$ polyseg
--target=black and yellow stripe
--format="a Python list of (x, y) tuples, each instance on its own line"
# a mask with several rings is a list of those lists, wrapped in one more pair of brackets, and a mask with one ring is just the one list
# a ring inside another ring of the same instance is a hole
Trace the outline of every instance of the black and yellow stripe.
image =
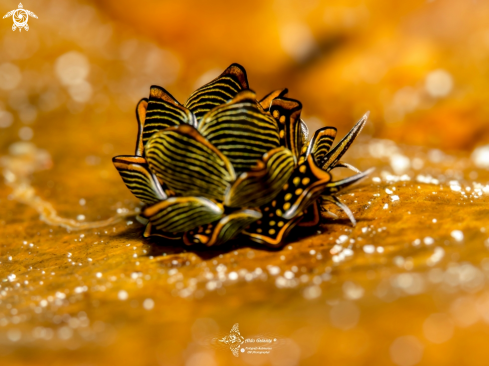
[(355, 125), (345, 137), (324, 157), (322, 161), (318, 161), (318, 165), (327, 171), (329, 171), (334, 168), (336, 164), (347, 150), (361, 131), (367, 121), (369, 115), (368, 111)]
[(152, 86), (150, 92), (150, 97), (147, 106), (144, 125), (141, 139), (144, 146), (153, 134), (168, 127), (177, 126), (183, 124), (194, 126), (196, 126), (196, 121), (194, 116), (188, 109), (181, 105), (163, 88), (156, 86)]
[(185, 107), (192, 111), (197, 118), (198, 121), (207, 113), (215, 107), (225, 103), (232, 99), (242, 90), (248, 89), (248, 83), (245, 69), (241, 66), (237, 64), (232, 64), (218, 77), (212, 81), (198, 89), (191, 95), (185, 104)]
[(320, 166), (322, 166), (321, 163), (326, 155), (329, 151), (333, 143), (336, 136), (337, 132), (336, 128), (332, 127), (325, 127), (316, 131), (312, 139), (310, 140), (306, 154), (308, 155), (312, 154), (316, 163)]
[(239, 173), (250, 170), (264, 154), (280, 145), (279, 131), (275, 120), (265, 113), (255, 98), (255, 93), (249, 90), (246, 90), (241, 92), (230, 102), (215, 108), (200, 121), (198, 128), (201, 134), (205, 137), (228, 158), (233, 165), (237, 173)]
[(245, 234), (253, 240), (267, 245), (274, 246), (280, 245), (282, 240), (293, 227), (304, 219), (308, 220), (304, 223), (307, 225), (309, 221), (315, 221), (319, 217), (312, 206), (312, 217), (304, 215), (310, 207), (320, 196), (327, 184), (331, 182), (331, 174), (322, 170), (314, 162), (312, 155), (309, 155), (305, 161), (301, 164), (296, 166), (288, 181), (283, 187), (279, 194), (275, 196), (273, 200), (260, 208), (263, 214), (263, 218), (253, 223), (250, 227), (245, 230)]
[(272, 100), (269, 111), (278, 124), (280, 137), (282, 146), (286, 146), (294, 155), (298, 159), (302, 151), (302, 148), (305, 143), (305, 137), (304, 135), (305, 131), (303, 128), (300, 116), (302, 108), (302, 105), (299, 101), (281, 96)]
[(277, 202), (283, 202), (283, 217), (287, 219), (291, 219), (302, 213), (306, 208), (316, 200), (323, 191), (328, 183), (332, 180), (331, 174), (319, 168), (316, 164), (312, 155), (309, 155), (303, 164), (297, 166), (290, 178), (287, 188), (277, 198)]
[[(331, 181), (331, 175), (329, 179), (328, 178), (329, 173), (311, 164), (307, 164), (306, 174), (311, 178), (309, 185), (303, 190), (301, 194), (294, 198), (290, 205), (286, 206), (289, 208), (284, 213), (283, 217), (289, 219), (298, 215), (314, 202), (321, 196), (323, 197), (334, 194), (363, 179), (371, 173), (373, 169), (368, 170), (359, 174), (337, 181)], [(312, 156), (308, 156), (307, 163), (312, 163)]]
[(113, 163), (127, 187), (138, 199), (147, 204), (153, 204), (158, 202), (167, 198), (167, 197), (156, 177), (150, 171), (144, 158), (136, 156), (118, 156), (113, 158)]
[(258, 211), (249, 209), (245, 209), (236, 211), (222, 218), (217, 222), (202, 226), (185, 234), (184, 239), (184, 243), (188, 245), (198, 244), (202, 244), (209, 246), (219, 245), (236, 237), (244, 229), (254, 222), (262, 218), (262, 214)]
[(294, 169), (295, 163), (295, 158), (290, 150), (284, 147), (280, 147), (266, 153), (263, 157), (253, 169), (247, 172), (241, 174), (226, 195), (225, 201), (225, 205), (231, 207), (258, 207), (266, 204), (272, 200), (280, 191), (287, 182)]
[(139, 156), (143, 156), (144, 149), (143, 138), (143, 133), (146, 116), (146, 113), (148, 105), (148, 99), (144, 98), (139, 101), (136, 107), (136, 116), (138, 124), (138, 133), (136, 145), (135, 155)]
[(169, 189), (178, 194), (188, 196), (201, 196), (222, 201), (226, 191), (236, 177), (233, 167), (227, 158), (198, 132), (194, 127), (187, 125), (179, 125), (181, 126), (168, 128), (155, 134), (147, 143), (145, 153), (150, 169), (167, 185)]
[(288, 93), (288, 89), (286, 88), (284, 89), (276, 90), (270, 93), (260, 100), (260, 104), (265, 111), (269, 111), (273, 100), (279, 97), (283, 97), (284, 96)]
[(152, 225), (158, 230), (171, 233), (176, 233), (189, 231), (199, 226), (207, 224), (217, 220), (221, 218), (224, 212), (223, 206), (204, 197), (171, 197), (166, 200), (158, 203), (145, 209), (143, 213), (149, 220)]
[(314, 160), (313, 155), (309, 155), (304, 163), (296, 167), (290, 179), (293, 184), (289, 186), (289, 199), (287, 200), (287, 193), (283, 198), (289, 202), (284, 203), (284, 218), (290, 219), (298, 215), (316, 200), (323, 193), (327, 185), (332, 182), (332, 177), (330, 173), (320, 169)]

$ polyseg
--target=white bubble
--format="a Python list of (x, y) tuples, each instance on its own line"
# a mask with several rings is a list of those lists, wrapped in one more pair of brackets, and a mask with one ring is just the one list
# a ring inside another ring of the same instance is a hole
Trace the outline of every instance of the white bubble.
[(168, 50), (157, 48), (153, 48), (146, 54), (145, 61), (144, 72), (152, 77), (155, 83), (162, 85), (162, 84), (167, 85), (175, 82), (181, 67), (178, 57), (172, 52)]
[(331, 308), (330, 314), (330, 318), (332, 325), (340, 329), (347, 330), (355, 327), (359, 320), (360, 315), (360, 311), (354, 303), (350, 301), (340, 301)]
[(416, 337), (412, 336), (402, 336), (394, 340), (390, 347), (390, 355), (392, 360), (396, 365), (401, 366), (412, 366), (418, 364), (421, 360), (423, 353), (423, 345)]
[(316, 285), (311, 285), (313, 286), (309, 286), (304, 289), (303, 294), (304, 298), (309, 300), (317, 298), (321, 295), (322, 291), (320, 287)]
[(279, 274), (280, 272), (280, 268), (277, 266), (272, 266), (268, 267), (268, 268), (270, 275), (274, 276)]
[(121, 290), (118, 292), (118, 296), (119, 300), (124, 301), (128, 299), (128, 294), (125, 290)]
[(7, 335), (8, 339), (12, 342), (16, 342), (20, 340), (22, 336), (22, 332), (16, 329), (11, 329), (7, 331)]
[(461, 191), (461, 187), (458, 185), (450, 185), (450, 189), (454, 191)]
[(20, 128), (18, 134), (21, 139), (25, 141), (31, 140), (34, 134), (33, 130), (29, 127), (25, 127), (27, 126)]
[(56, 60), (55, 65), (55, 70), (58, 77), (62, 84), (67, 85), (75, 85), (84, 82), (89, 73), (90, 69), (90, 65), (87, 57), (81, 53), (75, 51), (71, 51), (62, 55)]
[(350, 281), (346, 281), (342, 286), (345, 297), (346, 298), (352, 300), (356, 300), (361, 298), (364, 294), (365, 290), (361, 286), (354, 283)]
[(430, 257), (427, 262), (427, 264), (431, 266), (437, 263), (443, 258), (445, 254), (445, 250), (441, 247), (435, 247), (434, 252)]
[(147, 310), (150, 310), (154, 308), (154, 300), (153, 300), (149, 298), (147, 299), (145, 299), (143, 303), (143, 307)]
[(431, 72), (427, 75), (425, 83), (425, 87), (427, 91), (431, 96), (436, 97), (443, 97), (449, 94), (453, 87), (453, 80), (451, 75), (446, 71), (442, 69), (438, 69)]
[[(408, 294), (413, 295), (423, 292), (425, 286), (423, 277), (421, 275), (414, 273), (402, 273), (397, 275), (392, 278), (391, 282), (394, 287), (401, 289)], [(396, 264), (399, 266), (403, 266), (405, 262), (401, 257), (395, 257), (403, 260)]]
[(415, 110), (419, 104), (420, 100), (418, 90), (412, 87), (407, 86), (400, 89), (395, 93), (393, 100), (394, 106), (402, 112), (402, 113), (411, 112)]
[(416, 158), (418, 157), (412, 159), (412, 161), (411, 166), (412, 164), (413, 169), (418, 170), (422, 169), (424, 165), (424, 161), (420, 158)]
[(6, 128), (12, 125), (14, 119), (12, 114), (10, 112), (4, 111), (0, 111), (0, 128)]
[(308, 25), (304, 23), (288, 23), (281, 29), (280, 36), (282, 46), (286, 53), (293, 57), (296, 61), (300, 62), (306, 59), (316, 48), (316, 42)]
[(77, 102), (81, 103), (85, 103), (89, 101), (92, 95), (92, 88), (91, 84), (85, 81), (81, 81), (81, 82), (74, 85), (70, 85), (68, 89), (68, 91), (72, 99)]
[(58, 337), (63, 340), (67, 340), (71, 338), (73, 335), (73, 330), (70, 328), (66, 326), (64, 326), (58, 329)]
[(370, 254), (375, 252), (375, 246), (370, 244), (363, 246), (363, 249), (365, 253)]
[(471, 158), (476, 166), (480, 168), (489, 168), (489, 145), (485, 145), (474, 149), (473, 154), (472, 152)]
[(37, 117), (37, 108), (33, 106), (29, 105), (26, 105), (22, 107), (22, 108), (19, 112), (19, 117), (21, 121), (27, 124), (29, 124), (35, 121)]
[(455, 239), (455, 240), (459, 242), (464, 240), (464, 235), (462, 231), (458, 230), (453, 230), (450, 235), (451, 235), (451, 237)]
[(424, 244), (427, 245), (432, 245), (434, 243), (434, 239), (431, 237), (425, 237), (423, 240)]
[(289, 280), (294, 278), (294, 273), (291, 271), (286, 271), (284, 272), (284, 276), (286, 279), (290, 279)]
[(11, 90), (16, 88), (19, 84), (21, 82), (22, 76), (20, 69), (16, 65), (9, 63), (4, 63), (0, 65), (0, 89), (7, 90)]
[(452, 321), (448, 315), (441, 313), (436, 313), (438, 314), (433, 314), (428, 317), (423, 324), (423, 333), (426, 339), (433, 343), (439, 344), (448, 341), (453, 335), (454, 329), (454, 325)]
[(346, 235), (342, 235), (338, 238), (338, 242), (341, 243), (343, 243), (347, 241), (349, 237)]

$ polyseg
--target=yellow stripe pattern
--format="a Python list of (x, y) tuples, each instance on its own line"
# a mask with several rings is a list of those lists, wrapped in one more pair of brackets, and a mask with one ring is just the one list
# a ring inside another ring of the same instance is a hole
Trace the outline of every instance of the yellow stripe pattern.
[(191, 196), (201, 196), (222, 201), (226, 191), (235, 178), (235, 174), (232, 166), (226, 157), (203, 137), (192, 127), (188, 125), (183, 125), (158, 132), (148, 141), (145, 152), (150, 169), (167, 185), (169, 189), (180, 195)]
[(302, 105), (299, 101), (281, 96), (272, 101), (269, 111), (278, 124), (280, 132), (281, 144), (291, 150), (295, 157), (298, 159), (300, 155), (306, 139), (305, 133), (306, 131), (303, 127), (300, 117)]
[(165, 232), (174, 233), (189, 231), (198, 226), (207, 224), (219, 219), (223, 215), (224, 211), (223, 206), (203, 197), (171, 197), (166, 200), (149, 207), (144, 210), (144, 216), (148, 218), (151, 224), (157, 229)]
[(242, 173), (227, 193), (225, 201), (226, 206), (233, 207), (258, 207), (269, 203), (280, 191), (287, 182), (294, 169), (295, 163), (295, 159), (291, 151), (284, 147), (279, 147), (267, 153), (255, 168), (248, 172)]
[(262, 219), (255, 222), (244, 231), (252, 240), (272, 246), (280, 245), (283, 237), (298, 223), (302, 220), (306, 209), (317, 199), (331, 181), (331, 174), (322, 170), (314, 162), (312, 155), (309, 155), (304, 163), (295, 167), (288, 181), (270, 203), (260, 207), (264, 215)]
[(216, 107), (225, 103), (232, 99), (242, 90), (248, 89), (248, 83), (245, 70), (240, 65), (231, 64), (220, 76), (214, 80), (193, 92), (185, 104), (185, 107), (192, 111), (196, 117), (198, 122), (207, 113)]
[(237, 173), (247, 171), (252, 168), (261, 157), (267, 152), (275, 148), (280, 146), (280, 140), (278, 128), (276, 122), (270, 115), (266, 114), (256, 100), (253, 92), (249, 91), (243, 91), (231, 102), (218, 107), (204, 117), (199, 123), (198, 129), (202, 135), (206, 137), (209, 141), (225, 155), (233, 165)]
[(326, 127), (316, 131), (313, 137), (309, 143), (307, 155), (312, 154), (316, 163), (320, 166), (322, 166), (321, 162), (324, 161), (326, 155), (328, 154), (336, 136), (337, 130), (333, 127)]
[(189, 110), (181, 105), (167, 92), (163, 88), (152, 86), (150, 94), (150, 98), (147, 105), (145, 120), (142, 135), (142, 141), (144, 146), (152, 135), (159, 131), (172, 126), (177, 126), (182, 124), (195, 125), (195, 118)]
[(317, 163), (321, 166), (321, 167), (327, 171), (329, 171), (334, 168), (336, 164), (348, 149), (363, 128), (368, 119), (369, 113), (366, 113), (355, 125), (345, 137), (324, 157), (323, 161)]
[(188, 245), (198, 244), (202, 244), (209, 246), (219, 245), (236, 237), (244, 229), (254, 222), (262, 218), (262, 214), (258, 211), (247, 209), (236, 211), (222, 218), (216, 223), (205, 225), (186, 233), (184, 237), (184, 243)]
[(147, 204), (153, 204), (167, 198), (156, 177), (150, 172), (148, 167), (144, 158), (129, 156), (118, 156), (113, 159), (113, 163), (127, 187), (138, 199)]

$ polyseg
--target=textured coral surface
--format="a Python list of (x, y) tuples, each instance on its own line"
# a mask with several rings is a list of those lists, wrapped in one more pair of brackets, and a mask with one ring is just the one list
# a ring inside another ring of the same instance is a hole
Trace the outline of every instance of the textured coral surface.
[[(319, 232), (296, 231), (294, 238), (280, 251), (267, 251), (247, 241), (226, 245), (217, 250), (199, 250), (141, 237), (143, 226), (130, 217), (98, 228), (72, 231), (42, 223), (28, 192), (14, 184), (2, 187), (1, 289), (0, 352), (9, 365), (65, 363), (103, 365), (113, 362), (135, 365), (157, 364), (168, 365), (191, 364), (195, 358), (207, 360), (203, 364), (287, 364), (292, 357), (294, 364), (315, 365), (323, 362), (349, 364), (391, 364), (392, 359), (413, 357), (423, 364), (476, 364), (485, 351), (480, 345), (487, 340), (489, 299), (486, 284), (489, 275), (488, 202), (489, 187), (476, 183), (466, 175), (480, 174), (476, 181), (488, 181), (488, 173), (473, 167), (467, 157), (443, 155), (434, 164), (424, 149), (402, 148), (383, 140), (376, 140), (356, 146), (348, 157), (359, 167), (375, 165), (378, 173), (341, 199), (350, 206), (358, 221), (357, 228), (352, 228), (347, 217), (333, 207), (328, 207), (340, 217), (322, 226)], [(103, 167), (78, 169), (70, 166), (61, 155), (53, 155), (54, 169), (34, 174), (31, 186), (40, 197), (49, 201), (62, 218), (51, 217), (52, 221), (84, 215), (85, 221), (73, 220), (75, 224), (88, 225), (135, 208), (137, 204), (106, 163)], [(244, 337), (273, 335), (279, 342), (271, 355), (245, 355), (235, 358), (227, 347), (212, 346), (212, 338), (225, 336), (236, 322)], [(394, 174), (388, 156), (394, 153), (411, 160), (415, 157), (426, 164), (421, 171), (409, 170), (399, 175)], [(67, 198), (61, 193), (68, 190), (79, 192)], [(18, 203), (23, 199), (34, 207)]]

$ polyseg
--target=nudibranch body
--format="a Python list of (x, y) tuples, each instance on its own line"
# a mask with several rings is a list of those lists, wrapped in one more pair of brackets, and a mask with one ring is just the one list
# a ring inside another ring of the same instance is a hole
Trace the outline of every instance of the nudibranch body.
[[(170, 239), (182, 239), (186, 245), (202, 244), (209, 246), (221, 244), (239, 235), (244, 235), (257, 242), (270, 246), (280, 246), (286, 236), (294, 226), (314, 226), (319, 224), (324, 202), (332, 202), (344, 210), (355, 225), (352, 213), (336, 196), (338, 192), (365, 177), (370, 171), (362, 172), (340, 160), (367, 121), (368, 114), (362, 117), (349, 133), (331, 150), (337, 132), (334, 127), (320, 128), (308, 142), (308, 128), (301, 118), (302, 104), (298, 101), (286, 97), (287, 89), (274, 91), (259, 101), (250, 89), (244, 68), (234, 63), (214, 80), (195, 91), (183, 106), (162, 87), (151, 86), (149, 99), (143, 99), (137, 104), (136, 113), (139, 126), (135, 155), (114, 157), (113, 162), (129, 190), (144, 203), (143, 216), (148, 220), (144, 236), (160, 236)], [(355, 170), (356, 175), (337, 181), (332, 181), (331, 170), (340, 167)]]

